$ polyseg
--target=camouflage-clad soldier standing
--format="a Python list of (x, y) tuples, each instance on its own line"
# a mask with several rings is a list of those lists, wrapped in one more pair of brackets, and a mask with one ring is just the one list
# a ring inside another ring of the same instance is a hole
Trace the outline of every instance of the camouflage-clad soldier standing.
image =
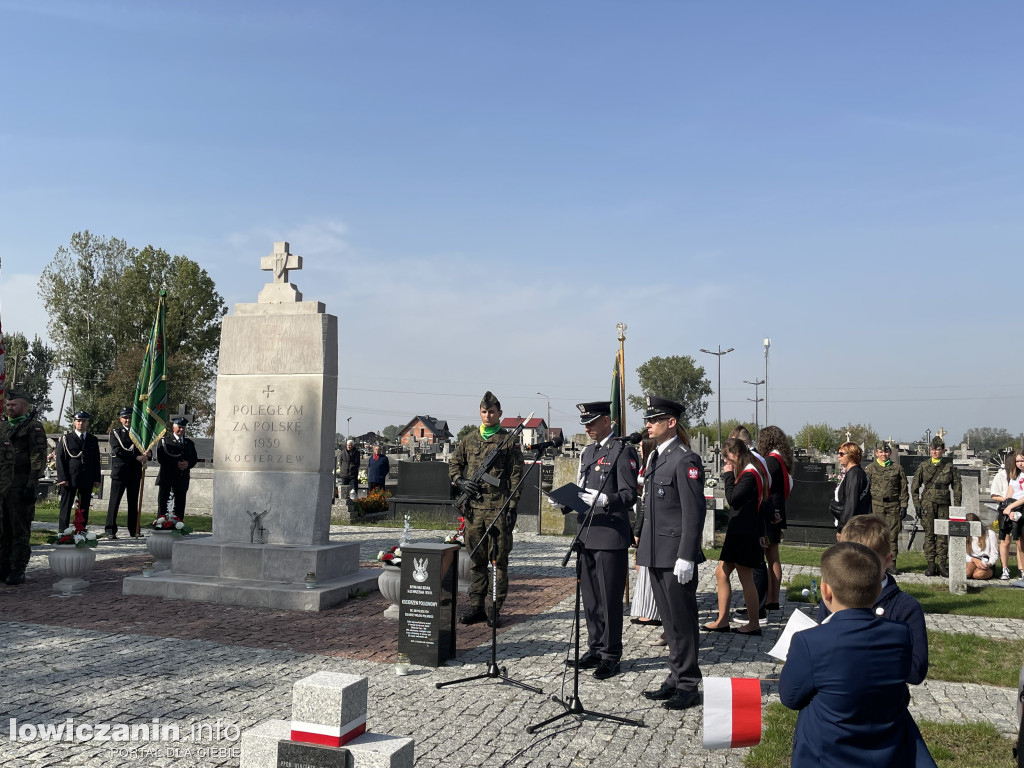
[(8, 418), (4, 443), (11, 446), (11, 471), (5, 470), (7, 449), (0, 450), (0, 474), (10, 474), (10, 489), (3, 495), (2, 512), (0, 516), (0, 577), (10, 586), (24, 583), (26, 570), (31, 554), (30, 539), (38, 482), (45, 468), (47, 444), (43, 426), (29, 410), (29, 402), (24, 394), (12, 391), (8, 394), (7, 407)]
[[(960, 475), (950, 459), (942, 459), (946, 447), (941, 437), (934, 437), (930, 446), (931, 459), (922, 463), (914, 474), (911, 490), (924, 530), (924, 551), (928, 565), (925, 575), (932, 576), (938, 574), (948, 577), (948, 539), (942, 536), (936, 543), (934, 519), (948, 519), (950, 502), (950, 488), (952, 492), (954, 507), (962, 504), (962, 484)], [(939, 565), (936, 570), (936, 557)]]
[(489, 543), (476, 548), (488, 526), (505, 504), (511, 492), (518, 484), (523, 474), (523, 458), (520, 448), (515, 442), (500, 451), (488, 474), (500, 481), (498, 487), (473, 483), (471, 478), (491, 450), (501, 445), (508, 435), (508, 430), (500, 428), (501, 406), (496, 397), (489, 391), (484, 394), (480, 407), (481, 425), (458, 442), (449, 464), (449, 474), (452, 485), (471, 496), (465, 507), (465, 534), (467, 551), (476, 551), (472, 558), (469, 597), (470, 611), (460, 619), (464, 625), (486, 620), (489, 625), (500, 621), (500, 611), (507, 595), (508, 585), (507, 571), (509, 555), (513, 545), (512, 534), (520, 491), (510, 500), (508, 523), (502, 516), (496, 525), (499, 535), (496, 571), (497, 580), (496, 599), (489, 613), (484, 610), (486, 596), (491, 592), (488, 574)]
[(890, 569), (895, 573), (896, 556), (898, 552), (899, 536), (902, 526), (902, 520), (908, 509), (909, 501), (908, 482), (904, 471), (900, 464), (891, 460), (891, 446), (885, 441), (877, 443), (875, 452), (876, 460), (866, 467), (865, 471), (870, 481), (870, 492), (873, 514), (885, 522), (889, 532), (890, 546), (893, 557), (893, 564)]

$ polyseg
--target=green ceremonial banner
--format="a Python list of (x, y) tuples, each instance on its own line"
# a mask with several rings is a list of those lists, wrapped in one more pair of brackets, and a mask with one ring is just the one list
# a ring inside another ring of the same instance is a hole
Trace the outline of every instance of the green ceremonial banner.
[(155, 319), (140, 371), (134, 400), (131, 420), (130, 435), (134, 444), (144, 453), (150, 450), (167, 431), (167, 388), (165, 338), (165, 301), (166, 291), (162, 288), (159, 293), (159, 300)]
[(620, 398), (621, 384), (621, 353), (617, 351), (613, 372), (610, 401), (611, 400), (610, 412), (612, 425), (617, 435), (623, 435), (623, 422), (622, 403)]

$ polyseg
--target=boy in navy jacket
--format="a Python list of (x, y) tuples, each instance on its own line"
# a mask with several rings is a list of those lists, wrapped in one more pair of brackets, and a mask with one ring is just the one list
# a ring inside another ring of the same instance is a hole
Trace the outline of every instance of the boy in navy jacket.
[(907, 708), (909, 698), (907, 686), (912, 664), (911, 634), (908, 625), (877, 616), (872, 609), (879, 594), (884, 569), (874, 552), (862, 544), (844, 541), (829, 548), (821, 559), (821, 594), (832, 615), (828, 623), (794, 634), (778, 689), (783, 705), (800, 711), (794, 736), (792, 768), (879, 766), (913, 766), (931, 761), (919, 732)]
[[(887, 573), (883, 573), (885, 579), (880, 593), (873, 606), (874, 613), (879, 616), (907, 624), (910, 630), (913, 649), (911, 671), (908, 682), (916, 686), (925, 680), (928, 669), (928, 647), (925, 616), (920, 604), (914, 597), (901, 591), (893, 577)], [(885, 523), (873, 515), (861, 515), (850, 520), (841, 532), (841, 540), (862, 544), (875, 552), (881, 562), (884, 571), (894, 563)], [(822, 623), (831, 613), (823, 601), (819, 606), (818, 622)]]

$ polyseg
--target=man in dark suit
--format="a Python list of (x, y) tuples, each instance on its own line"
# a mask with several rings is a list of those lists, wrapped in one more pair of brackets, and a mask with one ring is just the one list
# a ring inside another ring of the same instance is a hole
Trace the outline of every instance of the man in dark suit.
[(907, 708), (909, 700), (907, 685), (912, 666), (912, 642), (908, 625), (875, 615), (872, 607), (878, 596), (884, 574), (876, 554), (865, 545), (845, 541), (828, 548), (821, 560), (821, 595), (832, 615), (828, 623), (794, 634), (779, 682), (780, 701), (786, 706), (799, 711), (793, 742), (792, 766), (908, 766), (935, 765)]
[(630, 531), (628, 512), (636, 502), (638, 461), (635, 450), (612, 437), (609, 400), (578, 404), (580, 422), (593, 442), (584, 449), (580, 459), (577, 484), (583, 489), (579, 497), (591, 507), (591, 514), (579, 518), (580, 533), (581, 589), (588, 631), (589, 649), (579, 660), (580, 669), (595, 668), (594, 677), (603, 680), (619, 674), (622, 649), (622, 599), (627, 578)]
[(187, 493), (190, 481), (190, 470), (198, 461), (195, 445), (184, 433), (189, 421), (180, 417), (172, 420), (172, 435), (162, 437), (157, 445), (156, 459), (160, 467), (156, 483), (158, 487), (158, 517), (167, 514), (172, 490), (174, 499), (173, 515), (180, 521), (184, 520)]
[(85, 523), (87, 524), (92, 491), (99, 488), (101, 478), (99, 444), (97, 438), (88, 432), (91, 417), (87, 412), (79, 411), (74, 415), (73, 430), (62, 435), (55, 452), (57, 478), (60, 495), (59, 528), (62, 532), (73, 523), (76, 497), (81, 507)]
[(118, 539), (117, 515), (122, 496), (127, 492), (127, 519), (129, 535), (133, 537), (139, 537), (139, 491), (143, 469), (148, 456), (143, 454), (133, 442), (129, 430), (131, 422), (132, 408), (123, 408), (119, 414), (121, 426), (115, 428), (109, 432), (110, 474), (110, 486), (108, 508), (105, 528), (108, 539)]
[(657, 690), (643, 692), (646, 698), (663, 702), (663, 706), (670, 709), (685, 709), (699, 703), (697, 689), (702, 677), (697, 662), (699, 636), (696, 597), (696, 566), (705, 560), (701, 547), (702, 533), (706, 511), (704, 492), (704, 468), (699, 455), (689, 449), (689, 436), (679, 421), (684, 410), (681, 404), (660, 397), (648, 396), (645, 414), (648, 433), (658, 446), (646, 460), (644, 507), (645, 521), (637, 551), (637, 565), (648, 567), (656, 605), (661, 616), (669, 651), (669, 676)]

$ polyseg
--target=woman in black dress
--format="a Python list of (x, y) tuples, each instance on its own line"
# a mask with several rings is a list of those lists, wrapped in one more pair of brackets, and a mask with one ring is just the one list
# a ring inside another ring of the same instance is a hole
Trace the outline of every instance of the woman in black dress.
[(792, 472), (793, 466), (793, 455), (788, 438), (778, 426), (767, 426), (760, 431), (757, 443), (757, 452), (766, 459), (770, 478), (770, 495), (774, 510), (773, 517), (765, 523), (767, 542), (765, 552), (769, 573), (768, 593), (765, 606), (765, 610), (779, 610), (779, 601), (782, 572), (779, 550), (779, 545), (783, 537), (783, 529), (787, 528), (786, 513), (786, 503), (793, 486)]
[(732, 596), (730, 578), (733, 571), (737, 573), (742, 588), (747, 614), (747, 624), (731, 630), (741, 634), (760, 636), (758, 600), (752, 569), (763, 562), (763, 526), (758, 513), (761, 505), (768, 497), (768, 481), (767, 474), (760, 460), (752, 454), (743, 440), (731, 438), (724, 444), (723, 453), (726, 462), (723, 466), (722, 478), (724, 482), (726, 499), (730, 508), (728, 528), (721, 552), (719, 565), (715, 572), (718, 598), (718, 617), (713, 623), (704, 625), (706, 631), (730, 631), (728, 616)]

